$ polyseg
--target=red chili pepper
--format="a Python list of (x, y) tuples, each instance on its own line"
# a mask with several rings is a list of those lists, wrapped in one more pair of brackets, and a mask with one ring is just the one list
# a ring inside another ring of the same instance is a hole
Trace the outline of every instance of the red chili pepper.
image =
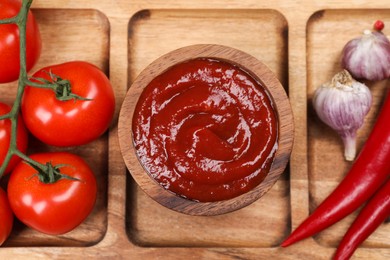
[(379, 188), (385, 182), (389, 175), (390, 169), (390, 125), (389, 121), (390, 113), (390, 94), (388, 94), (377, 120), (371, 133), (348, 173), (336, 188), (318, 207), (281, 245), (284, 247), (288, 246), (298, 241), (313, 235), (332, 225), (351, 213), (366, 202)]
[(390, 180), (388, 180), (384, 186), (373, 196), (367, 204), (361, 211), (358, 216), (352, 224), (343, 238), (339, 245), (334, 257), (334, 260), (349, 259), (360, 244), (376, 230), (380, 224), (382, 224), (385, 220), (390, 214)]

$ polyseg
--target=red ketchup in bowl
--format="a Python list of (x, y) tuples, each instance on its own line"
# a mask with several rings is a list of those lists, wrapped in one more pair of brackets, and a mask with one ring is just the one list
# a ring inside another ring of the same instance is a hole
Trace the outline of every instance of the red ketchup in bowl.
[(262, 84), (241, 67), (222, 60), (210, 58), (198, 58), (174, 65), (152, 80), (143, 91), (139, 98), (134, 112), (132, 128), (133, 140), (138, 158), (146, 171), (164, 188), (180, 196), (194, 201), (209, 202), (231, 199), (245, 193), (260, 184), (270, 170), (278, 144), (278, 123), (272, 100)]

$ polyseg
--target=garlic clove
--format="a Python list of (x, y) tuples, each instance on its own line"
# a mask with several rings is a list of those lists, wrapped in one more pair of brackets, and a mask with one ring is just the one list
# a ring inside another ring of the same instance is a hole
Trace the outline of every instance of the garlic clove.
[(365, 85), (353, 79), (351, 75), (347, 70), (343, 70), (335, 75), (330, 82), (324, 84), (317, 88), (313, 97), (313, 106), (319, 118), (326, 124), (338, 133), (344, 144), (344, 155), (346, 160), (350, 161), (354, 160), (356, 153), (356, 134), (359, 128), (360, 129), (364, 122), (364, 119), (370, 108), (372, 103), (372, 97), (369, 88)]
[(342, 67), (350, 72), (355, 78), (362, 79), (366, 79), (372, 81), (379, 81), (390, 77), (390, 40), (381, 32), (365, 30), (362, 36), (351, 40), (344, 46), (342, 53)]

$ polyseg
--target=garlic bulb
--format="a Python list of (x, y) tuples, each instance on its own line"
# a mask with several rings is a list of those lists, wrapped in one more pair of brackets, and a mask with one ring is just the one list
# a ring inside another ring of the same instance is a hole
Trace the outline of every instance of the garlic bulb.
[(348, 70), (352, 75), (354, 77), (358, 79), (367, 79), (373, 81), (383, 80), (390, 77), (390, 41), (383, 33), (375, 31), (365, 30), (362, 36), (348, 42), (345, 46), (342, 53), (342, 64), (343, 68)]
[(371, 106), (372, 100), (371, 92), (367, 86), (353, 79), (351, 75), (348, 71), (344, 70), (335, 75), (330, 82), (324, 84), (317, 89), (314, 94), (313, 101), (314, 109), (321, 120), (337, 132), (343, 140), (344, 146), (344, 155), (346, 160), (350, 161), (354, 160), (356, 153), (356, 134), (358, 129), (363, 125), (364, 119)]

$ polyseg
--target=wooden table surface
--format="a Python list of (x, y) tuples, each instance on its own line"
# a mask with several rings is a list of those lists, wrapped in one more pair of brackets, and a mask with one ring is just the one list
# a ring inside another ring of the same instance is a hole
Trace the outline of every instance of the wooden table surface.
[[(280, 248), (279, 244), (334, 188), (351, 165), (343, 160), (341, 143), (336, 134), (320, 122), (313, 111), (311, 100), (314, 90), (340, 70), (340, 52), (347, 41), (358, 36), (377, 19), (382, 19), (389, 27), (384, 29), (385, 34), (390, 35), (390, 5), (390, 0), (373, 1), (363, 0), (356, 1), (284, 0), (267, 1), (257, 0), (228, 1), (224, 0), (179, 1), (175, 0), (128, 0), (74, 1), (34, 0), (32, 8), (41, 29), (43, 44), (41, 59), (34, 69), (71, 60), (85, 60), (97, 65), (108, 74), (114, 87), (117, 101), (116, 117), (108, 134), (88, 145), (68, 150), (81, 155), (93, 166), (99, 185), (99, 196), (93, 213), (79, 228), (67, 234), (56, 237), (42, 235), (17, 223), (11, 236), (0, 250), (0, 259), (68, 258), (159, 259), (331, 259), (339, 241), (353, 219), (354, 214), (319, 234), (287, 248)], [(189, 216), (166, 209), (145, 195), (132, 180), (124, 164), (119, 147), (117, 133), (117, 120), (121, 104), (128, 89), (139, 73), (151, 62), (169, 51), (192, 44), (219, 44), (237, 48), (261, 60), (276, 74), (288, 93), (294, 114), (295, 130), (293, 153), (288, 168), (269, 193), (258, 201), (233, 213), (212, 217)], [(354, 259), (390, 259), (390, 224), (384, 224), (355, 252)], [(358, 150), (364, 142), (373, 124), (389, 83), (384, 81), (369, 85), (374, 97), (374, 103), (364, 126), (358, 134)], [(0, 87), (0, 98), (11, 104), (15, 93), (16, 82)], [(60, 150), (32, 140), (30, 152), (45, 150)]]

